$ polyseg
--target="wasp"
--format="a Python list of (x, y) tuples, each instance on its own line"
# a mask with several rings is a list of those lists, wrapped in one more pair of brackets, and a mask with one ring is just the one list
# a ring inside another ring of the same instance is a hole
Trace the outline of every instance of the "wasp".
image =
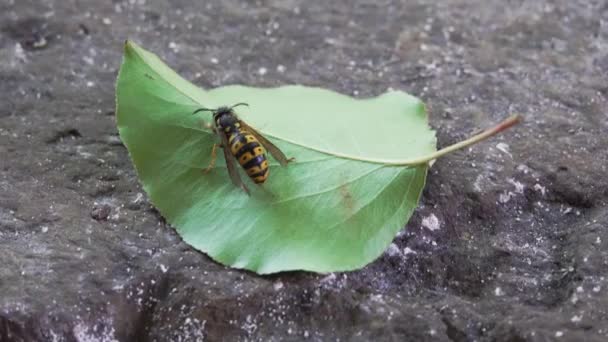
[(220, 144), (214, 144), (212, 151), (212, 158), (210, 164), (204, 171), (207, 172), (213, 168), (215, 164), (217, 147), (222, 147), (229, 175), (234, 185), (241, 188), (248, 194), (250, 194), (249, 190), (240, 178), (235, 163), (235, 159), (239, 163), (244, 170), (254, 183), (261, 184), (265, 182), (269, 175), (269, 169), (268, 160), (266, 156), (266, 150), (278, 161), (281, 166), (287, 165), (294, 158), (288, 159), (282, 151), (267, 139), (254, 129), (243, 121), (239, 119), (233, 109), (238, 106), (249, 106), (245, 103), (238, 103), (230, 107), (224, 106), (214, 109), (204, 108), (200, 108), (194, 111), (193, 114), (204, 111), (209, 111), (213, 113), (213, 118), (214, 126), (208, 125), (220, 139)]

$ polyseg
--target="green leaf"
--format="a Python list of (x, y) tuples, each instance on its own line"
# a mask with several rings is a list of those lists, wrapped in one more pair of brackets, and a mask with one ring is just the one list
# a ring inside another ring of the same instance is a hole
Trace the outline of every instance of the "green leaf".
[[(425, 107), (420, 100), (402, 92), (392, 91), (371, 99), (356, 99), (324, 89), (299, 86), (289, 86), (267, 89), (239, 86), (229, 86), (208, 90), (201, 89), (180, 77), (153, 54), (130, 42), (126, 42), (124, 59), (117, 81), (117, 123), (120, 136), (128, 149), (144, 188), (151, 200), (187, 243), (225, 265), (265, 273), (293, 270), (324, 272), (351, 270), (362, 267), (380, 256), (412, 214), (425, 183), (427, 163), (411, 167), (405, 164), (435, 152), (435, 133), (428, 127)], [(283, 168), (270, 156), (270, 176), (263, 186), (254, 185), (240, 169), (241, 177), (252, 191), (251, 197), (230, 182), (221, 151), (216, 166), (208, 173), (201, 172), (211, 161), (211, 149), (217, 138), (202, 122), (210, 122), (210, 114), (190, 115), (198, 107), (213, 108), (245, 101), (250, 107), (237, 107), (239, 117), (263, 133), (289, 157), (295, 157), (295, 161)]]

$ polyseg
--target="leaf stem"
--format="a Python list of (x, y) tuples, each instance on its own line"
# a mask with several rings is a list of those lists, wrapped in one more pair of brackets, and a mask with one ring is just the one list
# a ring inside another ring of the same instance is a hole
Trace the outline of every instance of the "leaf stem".
[[(436, 159), (452, 152), (469, 146), (479, 142), (499, 133), (511, 127), (520, 122), (521, 118), (518, 114), (513, 115), (497, 125), (467, 139), (449, 146), (430, 154), (415, 159), (403, 160), (387, 159), (361, 158), (350, 155), (315, 149), (320, 152), (335, 156), (341, 158), (373, 163), (396, 166), (414, 166), (428, 163)], [(289, 142), (287, 139), (281, 139)], [(290, 142), (295, 144), (295, 142)]]
[(464, 148), (479, 142), (499, 133), (511, 127), (520, 122), (521, 118), (518, 114), (512, 116), (495, 126), (467, 139), (444, 148), (426, 156), (416, 159), (410, 160), (397, 164), (389, 163), (395, 165), (415, 165), (427, 163), (454, 151)]
[[(425, 164), (454, 151), (464, 148), (479, 142), (499, 133), (507, 129), (520, 122), (521, 118), (518, 114), (512, 116), (495, 126), (467, 139), (449, 146), (430, 154), (414, 159), (403, 160), (387, 159), (364, 158), (356, 157), (351, 155), (332, 152), (308, 147), (319, 152), (342, 158), (372, 163), (396, 166), (412, 166)], [(274, 136), (277, 138), (294, 144), (298, 143)]]

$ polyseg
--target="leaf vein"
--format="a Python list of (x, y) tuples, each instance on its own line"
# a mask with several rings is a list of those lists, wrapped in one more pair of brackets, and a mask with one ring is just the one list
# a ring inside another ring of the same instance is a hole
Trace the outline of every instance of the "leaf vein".
[(368, 175), (384, 167), (385, 166), (381, 165), (374, 168), (360, 175), (353, 179), (347, 181), (337, 186), (325, 189), (321, 191), (316, 192), (300, 196), (296, 196), (279, 201), (271, 203), (274, 205), (283, 203), (304, 198), (317, 196), (328, 192), (336, 190), (347, 184), (351, 184)]

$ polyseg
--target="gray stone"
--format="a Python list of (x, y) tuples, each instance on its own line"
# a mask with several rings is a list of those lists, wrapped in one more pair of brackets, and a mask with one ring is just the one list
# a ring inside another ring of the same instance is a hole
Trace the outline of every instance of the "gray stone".
[[(199, 341), (236, 340), (273, 341), (450, 341), (604, 341), (608, 339), (608, 209), (608, 133), (608, 8), (603, 1), (501, 1), (497, 0), (413, 1), (178, 1), (6, 1), (0, 2), (0, 267), (0, 341)], [(386, 254), (360, 271), (323, 275), (295, 272), (263, 277), (247, 272), (227, 269), (183, 243), (146, 199), (124, 147), (117, 141), (114, 117), (114, 83), (126, 37), (155, 52), (182, 75), (205, 88), (236, 83), (265, 86), (297, 83), (325, 87), (362, 97), (379, 94), (390, 88), (404, 90), (426, 101), (442, 147), (518, 112), (526, 121), (501, 136), (438, 160), (431, 169), (420, 207)]]

